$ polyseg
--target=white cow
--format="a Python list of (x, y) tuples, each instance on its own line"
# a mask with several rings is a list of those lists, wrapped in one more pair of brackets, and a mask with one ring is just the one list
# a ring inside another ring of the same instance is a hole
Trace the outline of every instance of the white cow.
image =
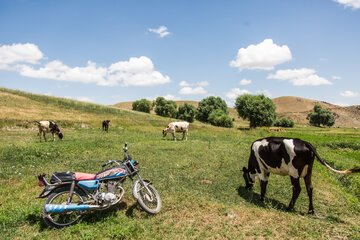
[(46, 133), (50, 133), (51, 131), (52, 135), (53, 141), (55, 141), (55, 133), (61, 140), (63, 137), (63, 135), (60, 130), (56, 123), (49, 121), (39, 121), (38, 124), (39, 129), (40, 143), (42, 134), (46, 143)]
[(163, 131), (163, 137), (165, 137), (169, 131), (173, 136), (173, 140), (176, 141), (176, 132), (181, 132), (183, 133), (183, 137), (182, 140), (183, 140), (185, 136), (185, 140), (187, 140), (188, 131), (189, 123), (187, 122), (171, 122)]

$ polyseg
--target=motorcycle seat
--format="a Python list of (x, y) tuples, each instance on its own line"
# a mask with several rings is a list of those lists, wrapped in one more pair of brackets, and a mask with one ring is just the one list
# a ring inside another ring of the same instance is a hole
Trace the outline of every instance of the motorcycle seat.
[(80, 172), (74, 172), (76, 179), (77, 180), (79, 181), (84, 180), (94, 180), (96, 176), (95, 174), (84, 173)]

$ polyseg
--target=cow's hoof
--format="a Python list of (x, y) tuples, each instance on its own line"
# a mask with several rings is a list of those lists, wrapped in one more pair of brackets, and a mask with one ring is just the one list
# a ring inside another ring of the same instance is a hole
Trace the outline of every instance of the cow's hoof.
[(308, 210), (308, 212), (306, 213), (314, 215), (314, 210)]
[(294, 211), (294, 208), (288, 207), (286, 209), (287, 212), (291, 212)]

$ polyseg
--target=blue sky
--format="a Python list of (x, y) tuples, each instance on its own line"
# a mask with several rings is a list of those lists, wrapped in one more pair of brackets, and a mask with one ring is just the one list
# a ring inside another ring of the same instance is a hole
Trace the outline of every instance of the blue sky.
[(0, 5), (0, 86), (30, 92), (70, 98), (107, 105), (144, 98), (152, 100), (159, 96), (174, 100), (200, 100), (209, 96), (221, 96), (231, 107), (236, 97), (244, 93), (263, 94), (271, 98), (283, 96), (295, 96), (319, 100), (341, 105), (360, 105), (360, 0), (295, 0), (291, 1), (275, 0), (236, 0), (218, 1), (206, 0), (188, 1), (162, 0), (124, 1), (81, 1), (31, 1), (1, 0)]

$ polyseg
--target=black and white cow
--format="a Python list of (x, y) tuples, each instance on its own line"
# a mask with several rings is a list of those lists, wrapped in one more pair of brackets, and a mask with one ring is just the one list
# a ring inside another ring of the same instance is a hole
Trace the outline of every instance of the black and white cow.
[(46, 143), (47, 139), (46, 141), (46, 133), (50, 133), (51, 132), (53, 140), (54, 142), (55, 140), (55, 134), (56, 136), (57, 134), (61, 141), (63, 137), (63, 135), (60, 130), (57, 124), (51, 121), (40, 121), (36, 123), (38, 123), (39, 131), (39, 133), (38, 134), (40, 138), (40, 143), (41, 141), (42, 134)]
[(314, 212), (312, 200), (312, 186), (311, 177), (314, 159), (316, 157), (319, 162), (334, 172), (342, 174), (348, 174), (360, 172), (360, 168), (349, 169), (344, 171), (339, 171), (330, 167), (327, 162), (320, 158), (315, 148), (309, 142), (294, 138), (270, 137), (268, 138), (260, 139), (254, 142), (251, 147), (251, 152), (248, 163), (248, 168), (244, 167), (243, 170), (243, 177), (244, 177), (247, 189), (251, 188), (255, 182), (255, 178), (257, 175), (260, 181), (261, 193), (260, 199), (264, 200), (266, 188), (270, 173), (286, 176), (290, 175), (293, 191), (292, 198), (287, 209), (289, 210), (293, 209), (301, 190), (300, 183), (300, 178), (304, 178), (305, 183), (309, 200), (309, 206), (308, 213), (313, 214)]
[(189, 125), (189, 123), (184, 121), (185, 122), (173, 122), (169, 123), (167, 127), (162, 131), (163, 135), (163, 137), (167, 137), (166, 136), (168, 132), (172, 134), (173, 136), (173, 140), (176, 141), (176, 132), (182, 132), (183, 134), (182, 141), (185, 137), (186, 142), (187, 141)]
[(108, 132), (109, 124), (110, 124), (110, 120), (104, 120), (102, 124), (102, 128), (104, 132), (105, 131)]

